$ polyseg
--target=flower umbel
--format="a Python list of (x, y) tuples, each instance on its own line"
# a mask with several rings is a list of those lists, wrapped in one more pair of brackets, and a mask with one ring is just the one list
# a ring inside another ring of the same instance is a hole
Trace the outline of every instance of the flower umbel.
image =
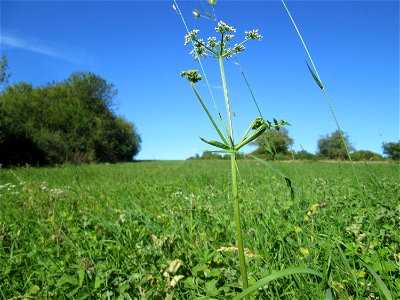
[(216, 28), (215, 27), (216, 32), (219, 32), (223, 34), (227, 32), (236, 32), (236, 29), (233, 27), (228, 25), (222, 21), (219, 21)]
[[(230, 41), (234, 38), (234, 34), (227, 34), (230, 33), (235, 33), (236, 29), (234, 27), (227, 25), (224, 21), (219, 21), (215, 28), (216, 32), (220, 33), (221, 37), (218, 41), (215, 36), (208, 37), (206, 44), (202, 39), (197, 37), (199, 30), (193, 30), (185, 36), (185, 46), (192, 41), (194, 48), (190, 53), (196, 60), (202, 57), (211, 57), (218, 58), (223, 57), (228, 59), (232, 56), (246, 50), (243, 44), (249, 40), (261, 40), (263, 36), (259, 34), (257, 29), (245, 32), (245, 39), (239, 43), (235, 43), (233, 47), (229, 45)], [(198, 13), (194, 9), (194, 14)]]
[(183, 71), (181, 72), (181, 76), (187, 78), (191, 83), (195, 83), (201, 80), (202, 78), (200, 74), (198, 74), (198, 70), (186, 70), (188, 71)]
[(261, 36), (258, 32), (258, 29), (255, 29), (251, 31), (246, 31), (245, 34), (245, 38), (248, 39), (254, 39), (260, 41), (262, 38), (262, 34)]
[(184, 45), (186, 45), (191, 42), (191, 41), (196, 40), (198, 32), (200, 31), (198, 30), (192, 30), (192, 31), (188, 33), (185, 37), (185, 41)]

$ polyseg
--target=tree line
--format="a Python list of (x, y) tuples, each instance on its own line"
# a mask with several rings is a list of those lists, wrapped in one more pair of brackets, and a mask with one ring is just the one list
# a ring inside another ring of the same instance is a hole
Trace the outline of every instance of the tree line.
[[(377, 153), (367, 150), (356, 150), (350, 142), (349, 136), (345, 133), (341, 134), (338, 130), (332, 133), (320, 137), (317, 142), (317, 152), (314, 154), (305, 150), (297, 151), (290, 151), (294, 143), (294, 139), (290, 137), (287, 128), (280, 128), (279, 130), (273, 129), (262, 134), (262, 135), (250, 144), (256, 147), (255, 151), (251, 152), (249, 157), (254, 156), (260, 157), (269, 160), (290, 160), (294, 159), (301, 160), (349, 160), (347, 150), (352, 160), (357, 161), (380, 161), (386, 158), (396, 160), (400, 160), (400, 141), (394, 142), (383, 143), (382, 146), (385, 157)], [(216, 154), (210, 151), (204, 151), (201, 156), (197, 155), (189, 159), (222, 159), (227, 157)]]
[[(140, 149), (141, 139), (134, 124), (115, 114), (112, 109), (117, 92), (116, 88), (101, 77), (95, 74), (87, 72), (75, 72), (62, 82), (54, 82), (43, 87), (34, 87), (29, 83), (22, 82), (7, 86), (0, 91), (0, 162), (1, 166), (24, 165), (49, 165), (67, 163), (111, 162), (131, 161)], [(4, 86), (10, 76), (7, 72), (7, 60), (3, 56), (0, 67), (0, 84)]]

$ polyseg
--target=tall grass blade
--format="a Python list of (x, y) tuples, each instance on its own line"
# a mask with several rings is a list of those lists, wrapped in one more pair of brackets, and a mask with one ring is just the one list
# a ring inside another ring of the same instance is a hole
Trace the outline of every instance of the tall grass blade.
[(259, 280), (254, 284), (233, 298), (233, 300), (237, 300), (242, 299), (247, 296), (256, 291), (267, 284), (272, 281), (289, 275), (298, 274), (308, 274), (315, 275), (321, 278), (322, 278), (322, 274), (312, 269), (308, 268), (299, 267), (296, 267), (292, 268), (286, 269), (267, 276)]
[(374, 271), (372, 267), (367, 264), (362, 260), (361, 260), (364, 265), (375, 279), (378, 287), (383, 294), (387, 300), (391, 300), (393, 299), (391, 294), (389, 290), (378, 274)]

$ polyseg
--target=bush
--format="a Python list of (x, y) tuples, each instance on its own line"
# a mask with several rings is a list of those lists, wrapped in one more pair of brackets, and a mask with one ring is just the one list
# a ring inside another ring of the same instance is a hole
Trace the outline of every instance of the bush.
[(382, 161), (383, 159), (383, 157), (381, 155), (368, 150), (360, 150), (352, 153), (351, 156), (352, 160), (357, 161)]
[(304, 150), (302, 150), (297, 152), (296, 152), (294, 156), (295, 156), (295, 159), (302, 160), (315, 160), (316, 158), (316, 156), (315, 155)]
[(67, 80), (61, 83), (54, 83), (45, 87), (33, 88), (31, 84), (21, 83), (9, 86), (0, 95), (0, 163), (5, 166), (26, 164), (37, 165), (48, 165), (69, 162), (75, 163), (90, 162), (107, 162), (130, 161), (139, 152), (141, 140), (134, 125), (123, 118), (115, 115), (111, 109), (116, 92), (113, 86), (100, 77), (91, 73), (73, 73)]

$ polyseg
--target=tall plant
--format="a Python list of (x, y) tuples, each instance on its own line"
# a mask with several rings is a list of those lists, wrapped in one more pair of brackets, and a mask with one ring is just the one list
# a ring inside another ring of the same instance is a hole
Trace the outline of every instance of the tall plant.
[[(200, 94), (196, 88), (196, 83), (200, 81), (202, 77), (197, 70), (190, 70), (181, 72), (181, 76), (187, 78), (193, 91), (214, 128), (220, 139), (219, 141), (212, 140), (212, 141), (201, 138), (202, 141), (219, 149), (214, 152), (230, 153), (231, 159), (231, 167), (232, 189), (235, 222), (240, 266), (243, 285), (244, 289), (248, 289), (248, 281), (240, 214), (240, 207), (238, 183), (238, 173), (237, 158), (240, 149), (257, 138), (267, 130), (274, 128), (279, 129), (281, 126), (289, 124), (283, 120), (279, 121), (274, 118), (273, 121), (266, 120), (261, 116), (256, 118), (250, 125), (239, 142), (235, 142), (228, 88), (224, 66), (224, 61), (245, 51), (244, 44), (251, 40), (261, 41), (262, 36), (257, 29), (245, 32), (244, 38), (241, 42), (232, 44), (236, 29), (222, 21), (217, 22), (215, 17), (207, 12), (205, 16), (216, 22), (215, 31), (217, 35), (208, 37), (206, 43), (199, 35), (199, 30), (196, 29), (189, 32), (185, 37), (185, 45), (192, 43), (194, 49), (190, 52), (198, 62), (202, 58), (215, 58), (218, 62), (224, 95), (224, 101), (226, 113), (224, 119), (215, 104), (221, 125), (217, 124)], [(200, 17), (200, 13), (196, 10), (193, 11), (195, 17)], [(213, 7), (217, 1), (207, 0)], [(176, 2), (174, 7), (180, 13), (179, 8)], [(285, 176), (286, 181), (290, 186), (290, 180)]]

